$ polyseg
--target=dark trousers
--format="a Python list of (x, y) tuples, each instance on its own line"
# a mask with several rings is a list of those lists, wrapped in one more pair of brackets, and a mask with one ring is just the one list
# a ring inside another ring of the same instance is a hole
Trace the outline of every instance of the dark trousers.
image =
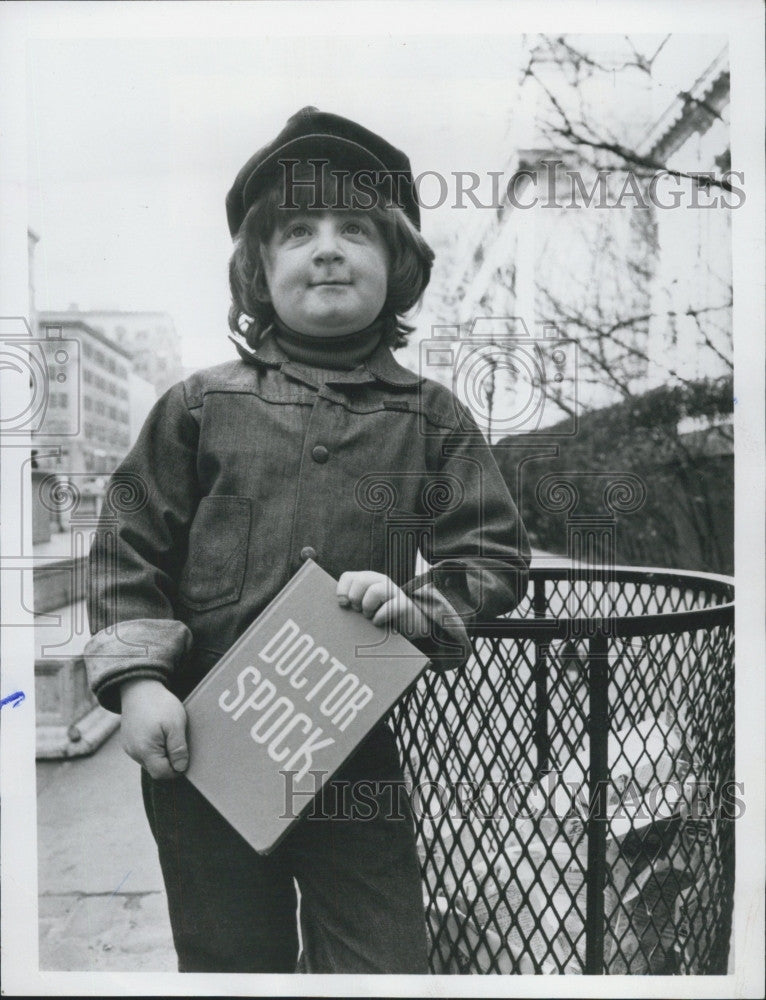
[(311, 973), (427, 973), (426, 935), (421, 883), (411, 813), (392, 736), (387, 727), (377, 727), (360, 751), (310, 807), (308, 813), (269, 856), (258, 855), (185, 778), (157, 782), (142, 771), (144, 801), (151, 829), (157, 842), (180, 971), (233, 972), (297, 972), (298, 944), (295, 880), (300, 890), (300, 927), (302, 942), (300, 971)]

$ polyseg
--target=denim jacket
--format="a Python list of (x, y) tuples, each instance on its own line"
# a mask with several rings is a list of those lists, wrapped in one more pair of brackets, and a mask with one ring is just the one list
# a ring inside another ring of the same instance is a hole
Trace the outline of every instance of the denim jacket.
[[(422, 646), (437, 667), (460, 666), (471, 652), (465, 628), (511, 610), (525, 593), (530, 549), (516, 508), (486, 442), (469, 414), (449, 390), (400, 366), (386, 346), (380, 346), (362, 367), (322, 381), (314, 370), (288, 359), (269, 337), (251, 355), (199, 372), (168, 390), (153, 408), (135, 444), (112, 478), (90, 555), (89, 613), (92, 636), (85, 652), (91, 686), (103, 706), (119, 712), (119, 684), (140, 676), (160, 679), (184, 698), (309, 557), (337, 578), (345, 570), (374, 570), (387, 574), (419, 604), (433, 622), (432, 636)], [(418, 549), (430, 568), (416, 576)]]

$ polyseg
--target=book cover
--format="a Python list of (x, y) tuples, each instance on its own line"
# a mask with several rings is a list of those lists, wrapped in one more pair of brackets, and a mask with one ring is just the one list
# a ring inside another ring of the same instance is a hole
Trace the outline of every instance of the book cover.
[(336, 595), (337, 581), (309, 559), (186, 699), (190, 761), (186, 776), (258, 853), (270, 853), (312, 801), (312, 794), (326, 784), (366, 735), (419, 676), (428, 659), (400, 634), (379, 628), (354, 609), (340, 607)]

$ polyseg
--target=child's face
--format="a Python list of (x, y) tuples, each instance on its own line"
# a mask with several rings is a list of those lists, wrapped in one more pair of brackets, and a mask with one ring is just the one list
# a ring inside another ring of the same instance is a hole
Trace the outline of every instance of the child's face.
[(264, 269), (273, 307), (282, 321), (297, 332), (313, 336), (337, 336), (363, 329), (377, 318), (386, 300), (388, 275), (388, 251), (383, 237), (368, 213), (362, 211), (328, 211), (290, 212), (288, 218), (280, 224), (262, 251)]

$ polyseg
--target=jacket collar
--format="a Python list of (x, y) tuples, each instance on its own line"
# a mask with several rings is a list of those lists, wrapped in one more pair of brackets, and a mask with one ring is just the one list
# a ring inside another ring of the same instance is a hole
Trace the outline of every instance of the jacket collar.
[[(380, 344), (369, 358), (359, 367), (350, 372), (333, 375), (328, 384), (342, 385), (347, 384), (361, 384), (379, 381), (394, 387), (411, 387), (421, 384), (424, 379), (398, 363), (387, 345)], [(283, 368), (288, 375), (296, 374), (301, 377), (296, 368), (297, 363), (290, 361), (271, 336), (262, 337), (257, 348), (251, 348), (241, 335), (230, 333), (229, 338), (235, 345), (240, 356), (245, 362), (263, 367)]]

